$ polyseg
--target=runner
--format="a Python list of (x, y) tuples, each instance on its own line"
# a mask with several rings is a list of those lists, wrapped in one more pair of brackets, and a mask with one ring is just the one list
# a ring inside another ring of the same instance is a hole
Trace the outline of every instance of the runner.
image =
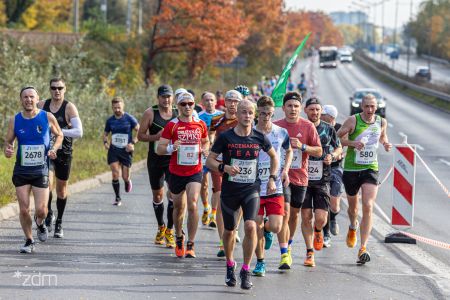
[(347, 238), (347, 246), (351, 248), (355, 247), (357, 240), (357, 231), (359, 224), (357, 219), (358, 215), (358, 192), (361, 188), (362, 194), (362, 213), (360, 237), (361, 237), (361, 245), (358, 255), (357, 264), (363, 264), (370, 261), (370, 255), (366, 248), (372, 227), (372, 211), (374, 203), (376, 199), (378, 188), (378, 166), (377, 151), (379, 144), (383, 145), (386, 152), (392, 150), (392, 144), (388, 142), (387, 132), (387, 121), (383, 118), (375, 114), (377, 107), (377, 100), (372, 94), (368, 94), (363, 99), (361, 103), (362, 112), (349, 117), (338, 131), (338, 135), (341, 139), (342, 144), (348, 147), (347, 154), (344, 163), (344, 169), (343, 180), (349, 205), (348, 211), (350, 222)]
[[(327, 224), (324, 228), (324, 247), (331, 247), (331, 234), (335, 235), (335, 236), (339, 234), (339, 227), (336, 218), (340, 210), (340, 195), (344, 192), (344, 188), (342, 178), (343, 171), (341, 162), (343, 158), (343, 154), (336, 156), (331, 165), (330, 192), (330, 201), (329, 218)], [(324, 105), (323, 110), (320, 119), (334, 126), (336, 133), (342, 125), (336, 122), (338, 111), (336, 107), (332, 105)]]
[[(258, 239), (255, 252), (257, 259), (257, 263), (252, 273), (256, 276), (265, 276), (266, 265), (264, 259), (264, 249), (268, 250), (271, 246), (273, 238), (273, 233), (280, 233), (284, 220), (287, 227), (288, 216), (284, 210), (285, 204), (289, 205), (285, 200), (283, 194), (283, 186), (287, 187), (289, 184), (289, 178), (288, 173), (292, 158), (292, 151), (287, 130), (276, 125), (271, 122), (275, 109), (275, 104), (271, 98), (267, 96), (262, 96), (257, 103), (259, 113), (258, 119), (258, 123), (254, 128), (263, 133), (264, 133), (271, 143), (278, 157), (280, 157), (282, 149), (286, 152), (285, 157), (284, 167), (280, 169), (277, 176), (275, 193), (270, 195), (266, 193), (266, 189), (269, 179), (270, 157), (263, 151), (259, 153), (258, 172), (261, 181), (260, 200), (260, 205), (256, 221), (258, 226), (257, 231)], [(265, 213), (267, 219), (263, 218)]]
[(287, 92), (283, 99), (283, 110), (286, 117), (273, 123), (288, 130), (290, 138), (290, 142), (293, 149), (293, 156), (291, 165), (289, 171), (290, 184), (285, 190), (284, 196), (290, 204), (288, 226), (283, 226), (281, 233), (279, 233), (279, 239), (281, 251), (281, 257), (279, 269), (284, 270), (289, 270), (292, 263), (291, 249), (293, 240), (298, 223), (298, 215), (304, 199), (308, 183), (307, 164), (309, 156), (321, 157), (322, 150), (318, 134), (313, 124), (300, 116), (302, 104), (302, 99), (300, 94), (296, 92)]
[[(238, 92), (234, 90), (231, 90), (225, 93), (225, 113), (212, 118), (209, 134), (210, 143), (212, 144), (217, 137), (222, 133), (236, 126), (238, 122), (236, 115), (238, 102), (242, 100), (242, 95)], [(211, 171), (211, 177), (213, 185), (212, 189), (213, 193), (212, 200), (212, 213), (210, 217), (210, 222), (209, 226), (214, 228), (217, 227), (220, 241), (219, 248), (217, 255), (219, 257), (225, 257), (222, 237), (224, 229), (220, 203), (220, 197), (222, 186), (222, 173), (220, 172)], [(222, 162), (222, 157), (220, 154), (217, 158), (217, 162)]]
[(342, 153), (342, 148), (339, 140), (337, 137), (335, 129), (330, 124), (320, 120), (322, 109), (320, 101), (314, 97), (307, 100), (305, 106), (305, 112), (309, 121), (313, 123), (319, 135), (323, 153), (320, 158), (310, 157), (308, 163), (308, 186), (303, 204), (301, 209), (302, 219), (301, 227), (306, 246), (306, 258), (304, 262), (304, 266), (315, 267), (314, 250), (319, 251), (322, 249), (324, 241), (322, 231), (327, 222), (330, 199), (330, 188), (331, 164), (334, 159)]
[[(173, 196), (174, 206), (174, 219), (176, 238), (176, 243), (175, 252), (177, 257), (195, 258), (194, 244), (198, 223), (198, 217), (197, 202), (201, 188), (202, 174), (202, 168), (201, 155), (207, 156), (209, 152), (209, 145), (208, 134), (206, 125), (203, 121), (194, 119), (193, 114), (195, 102), (191, 93), (180, 93), (177, 98), (177, 105), (180, 115), (176, 118), (172, 120), (165, 126), (156, 152), (160, 155), (167, 153), (171, 154), (171, 158), (169, 166), (170, 177), (169, 178), (169, 189)], [(185, 237), (182, 228), (186, 206), (188, 211), (188, 237), (186, 248), (184, 246)], [(186, 193), (187, 199), (183, 197)]]
[[(39, 240), (43, 242), (47, 240), (48, 236), (48, 231), (44, 221), (47, 214), (46, 202), (48, 198), (49, 189), (48, 188), (48, 158), (53, 159), (57, 158), (57, 151), (63, 140), (63, 134), (59, 126), (55, 117), (51, 114), (37, 108), (37, 104), (39, 100), (38, 93), (34, 87), (25, 87), (20, 92), (21, 105), (23, 109), (9, 120), (9, 124), (5, 142), (4, 154), (7, 158), (11, 158), (14, 154), (14, 144), (16, 137), (18, 142), (18, 147), (12, 179), (15, 188), (20, 210), (19, 218), (25, 237), (26, 242), (20, 249), (20, 253), (30, 253), (34, 251), (35, 244), (32, 234), (32, 219), (30, 213), (30, 189), (34, 195), (35, 207), (35, 213), (34, 220), (37, 226), (37, 236)], [(50, 147), (50, 130), (54, 137), (54, 143)]]
[[(210, 92), (204, 92), (202, 95), (202, 103), (204, 110), (199, 113), (199, 118), (204, 121), (207, 126), (208, 130), (210, 129), (211, 121), (213, 117), (223, 114), (224, 113), (215, 109), (216, 102), (216, 98), (214, 94)], [(201, 196), (202, 202), (204, 209), (203, 214), (201, 220), (203, 225), (209, 225), (210, 221), (210, 215), (212, 212), (211, 205), (209, 205), (208, 197), (209, 183), (209, 176), (208, 178), (209, 169), (205, 165), (206, 159), (202, 158), (203, 172), (203, 176), (201, 190)], [(216, 213), (214, 211), (214, 223)]]
[[(114, 113), (106, 122), (103, 138), (104, 148), (109, 151), (107, 160), (112, 172), (112, 184), (115, 195), (115, 202), (112, 204), (119, 206), (121, 205), (119, 175), (121, 170), (125, 186), (125, 190), (128, 194), (132, 189), (132, 186), (130, 170), (132, 162), (132, 156), (137, 139), (133, 139), (132, 134), (132, 130), (139, 131), (139, 125), (135, 117), (125, 112), (124, 111), (124, 100), (120, 97), (116, 97), (112, 99), (112, 109)], [(111, 143), (108, 142), (108, 137), (111, 132)]]
[(65, 99), (66, 86), (64, 81), (60, 78), (54, 78), (50, 80), (50, 87), (51, 99), (39, 102), (37, 106), (45, 111), (50, 112), (54, 115), (64, 135), (62, 146), (58, 147), (56, 160), (50, 160), (49, 185), (50, 190), (48, 204), (48, 213), (46, 219), (46, 224), (50, 232), (52, 229), (52, 225), (55, 219), (51, 206), (53, 185), (53, 178), (56, 177), (56, 191), (57, 197), (56, 206), (58, 211), (55, 225), (54, 238), (63, 238), (64, 235), (62, 225), (62, 220), (67, 201), (67, 190), (71, 167), (73, 149), (72, 144), (74, 138), (81, 138), (83, 133), (82, 124), (76, 106), (72, 103)]
[[(253, 104), (247, 100), (242, 100), (238, 106), (237, 113), (238, 123), (236, 127), (221, 134), (214, 143), (207, 161), (207, 166), (212, 170), (222, 172), (224, 176), (222, 184), (221, 205), (225, 230), (223, 236), (226, 257), (227, 272), (225, 281), (228, 286), (236, 286), (235, 270), (237, 265), (234, 259), (235, 231), (239, 215), (239, 209), (243, 209), (245, 234), (243, 245), (244, 262), (240, 273), (241, 289), (252, 289), (249, 267), (256, 245), (256, 225), (255, 221), (259, 206), (259, 195), (260, 181), (257, 171), (257, 164), (259, 153), (263, 149), (270, 157), (270, 166), (269, 181), (267, 185), (267, 194), (271, 195), (276, 192), (278, 161), (276, 153), (267, 137), (259, 131), (253, 129), (252, 125), (255, 112)], [(219, 154), (223, 154), (223, 164), (216, 160)]]
[(157, 95), (158, 104), (147, 109), (144, 113), (140, 122), (140, 126), (138, 132), (138, 140), (144, 142), (149, 142), (149, 149), (147, 159), (147, 167), (153, 198), (153, 206), (158, 225), (158, 228), (155, 239), (155, 244), (164, 245), (169, 248), (174, 248), (175, 244), (173, 228), (173, 201), (169, 190), (166, 195), (168, 201), (167, 210), (167, 225), (164, 221), (164, 204), (163, 200), (164, 188), (164, 181), (168, 182), (169, 178), (169, 169), (170, 155), (158, 155), (156, 151), (162, 132), (167, 123), (178, 115), (177, 110), (172, 107), (173, 103), (173, 91), (170, 85), (162, 85), (158, 88)]

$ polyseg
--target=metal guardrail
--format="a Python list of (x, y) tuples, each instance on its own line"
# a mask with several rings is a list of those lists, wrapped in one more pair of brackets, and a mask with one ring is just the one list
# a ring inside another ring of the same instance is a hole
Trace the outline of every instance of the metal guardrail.
[(440, 63), (445, 65), (449, 65), (450, 63), (450, 62), (444, 59), (438, 58), (432, 56), (428, 56), (428, 55), (423, 54), (419, 56), (423, 58), (424, 59), (431, 59), (429, 60), (437, 63)]
[(366, 60), (361, 58), (361, 57), (356, 55), (358, 62), (363, 63), (377, 73), (388, 78), (393, 81), (410, 89), (432, 97), (435, 97), (445, 101), (450, 102), (450, 94), (448, 94), (428, 88), (420, 86), (394, 76), (385, 71), (378, 68), (374, 65)]

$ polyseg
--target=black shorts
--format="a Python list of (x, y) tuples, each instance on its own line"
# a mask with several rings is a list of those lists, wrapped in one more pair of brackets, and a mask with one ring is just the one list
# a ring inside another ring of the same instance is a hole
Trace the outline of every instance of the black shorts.
[(303, 204), (302, 205), (302, 209), (322, 209), (328, 211), (330, 203), (330, 188), (329, 183), (324, 183), (321, 185), (308, 186), (306, 192)]
[(54, 172), (56, 178), (60, 180), (66, 181), (69, 179), (70, 173), (71, 168), (72, 156), (71, 154), (65, 154), (58, 151), (56, 160), (50, 160), (50, 171)]
[(290, 206), (294, 208), (301, 208), (304, 200), (307, 187), (305, 186), (298, 186), (290, 183), (288, 187), (283, 189), (284, 194), (285, 202), (290, 203)]
[(182, 192), (186, 189), (187, 184), (194, 182), (202, 183), (202, 171), (201, 171), (197, 173), (189, 176), (179, 176), (171, 173), (170, 175), (168, 185), (169, 183), (169, 188), (170, 192), (174, 194), (178, 194)]
[(123, 166), (130, 168), (132, 164), (132, 152), (127, 152), (124, 147), (123, 149), (112, 146), (111, 145), (108, 151), (107, 160), (108, 164), (118, 162)]
[(169, 171), (169, 167), (157, 167), (149, 166), (149, 164), (147, 161), (147, 168), (149, 176), (150, 185), (152, 190), (159, 190), (163, 188), (164, 186), (164, 181), (169, 182), (170, 175)]
[(229, 197), (221, 195), (221, 206), (224, 225), (224, 228), (229, 231), (235, 230), (238, 221), (239, 215), (239, 208), (242, 207), (244, 221), (251, 220), (255, 220), (259, 210), (260, 204), (259, 193), (255, 191), (245, 195)]
[(343, 181), (346, 193), (350, 196), (355, 196), (358, 192), (362, 184), (366, 183), (376, 185), (378, 185), (378, 171), (370, 169), (359, 171), (343, 171)]
[(48, 188), (49, 186), (49, 177), (46, 175), (32, 175), (14, 174), (12, 177), (12, 181), (14, 186), (16, 187), (20, 187), (26, 185), (30, 185), (34, 187), (43, 188)]

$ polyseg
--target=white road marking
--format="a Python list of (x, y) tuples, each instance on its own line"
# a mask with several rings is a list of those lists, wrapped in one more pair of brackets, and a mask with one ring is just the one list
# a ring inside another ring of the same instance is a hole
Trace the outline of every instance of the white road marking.
[(450, 166), (450, 162), (447, 161), (443, 159), (439, 159), (439, 161), (447, 165), (448, 166)]

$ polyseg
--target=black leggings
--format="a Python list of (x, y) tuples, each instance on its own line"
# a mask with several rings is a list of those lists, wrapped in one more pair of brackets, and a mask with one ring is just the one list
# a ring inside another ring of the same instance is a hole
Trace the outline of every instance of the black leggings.
[(242, 207), (244, 221), (251, 220), (255, 220), (258, 212), (259, 206), (259, 196), (258, 192), (252, 192), (249, 194), (232, 197), (226, 197), (221, 196), (221, 206), (224, 224), (224, 229), (231, 231), (235, 229), (238, 221), (239, 213), (239, 208)]

